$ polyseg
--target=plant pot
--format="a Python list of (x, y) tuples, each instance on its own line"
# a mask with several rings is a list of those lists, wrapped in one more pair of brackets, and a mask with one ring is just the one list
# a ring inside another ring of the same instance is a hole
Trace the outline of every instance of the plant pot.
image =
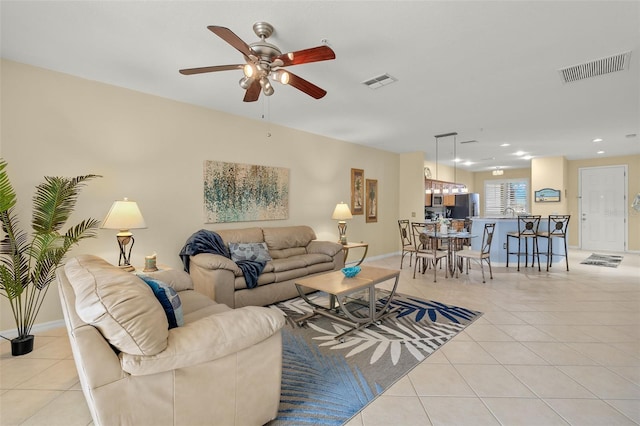
[(28, 336), (23, 336), (12, 339), (11, 342), (12, 355), (17, 356), (24, 355), (30, 353), (33, 349), (34, 339), (34, 335), (26, 335)]

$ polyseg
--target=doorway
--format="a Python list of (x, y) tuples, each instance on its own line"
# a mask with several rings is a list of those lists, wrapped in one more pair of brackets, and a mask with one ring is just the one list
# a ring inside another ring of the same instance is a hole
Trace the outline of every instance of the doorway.
[(626, 248), (627, 214), (626, 202), (627, 184), (626, 176), (627, 169), (626, 165), (615, 166), (593, 167), (579, 169), (579, 188), (580, 246), (583, 250), (624, 252)]

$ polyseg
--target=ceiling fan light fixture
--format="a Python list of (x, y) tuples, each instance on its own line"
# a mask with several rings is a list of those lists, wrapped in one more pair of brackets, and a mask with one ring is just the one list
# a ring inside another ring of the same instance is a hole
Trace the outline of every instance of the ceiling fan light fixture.
[(265, 95), (267, 96), (271, 96), (274, 92), (274, 88), (266, 77), (262, 77), (259, 81)]
[(254, 65), (249, 63), (248, 63), (244, 65), (243, 70), (244, 74), (247, 78), (251, 78), (255, 76), (256, 72), (256, 69)]
[(239, 82), (240, 87), (245, 90), (248, 89), (253, 81), (253, 79), (245, 76), (246, 77), (241, 78)]
[(289, 79), (290, 79), (289, 73), (283, 70), (278, 70), (271, 73), (271, 77), (275, 80), (285, 85), (289, 83)]

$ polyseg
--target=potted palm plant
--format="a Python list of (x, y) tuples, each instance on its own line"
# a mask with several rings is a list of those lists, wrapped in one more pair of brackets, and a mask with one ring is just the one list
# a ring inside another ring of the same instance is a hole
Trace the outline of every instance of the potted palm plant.
[(71, 247), (83, 239), (94, 236), (100, 221), (93, 219), (86, 219), (64, 231), (62, 229), (75, 208), (78, 194), (85, 181), (98, 177), (98, 175), (88, 175), (71, 178), (59, 177), (45, 177), (44, 181), (37, 186), (33, 201), (32, 225), (30, 235), (20, 228), (15, 210), (17, 196), (5, 169), (8, 164), (0, 158), (0, 224), (4, 235), (0, 243), (0, 294), (8, 299), (15, 320), (18, 336), (11, 340), (13, 356), (30, 353), (33, 348), (33, 337), (31, 331), (50, 285), (54, 279), (56, 269), (62, 264), (64, 257)]

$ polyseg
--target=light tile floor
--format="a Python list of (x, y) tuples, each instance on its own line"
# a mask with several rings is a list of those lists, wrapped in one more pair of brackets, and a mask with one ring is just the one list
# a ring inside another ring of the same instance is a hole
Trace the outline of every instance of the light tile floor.
[[(548, 272), (530, 268), (494, 268), (494, 279), (482, 284), (479, 268), (475, 265), (468, 275), (446, 279), (442, 273), (435, 284), (431, 275), (418, 275), (414, 281), (406, 258), (399, 285), (400, 292), (482, 311), (482, 317), (418, 366), (350, 421), (347, 426), (407, 425), (640, 425), (640, 254), (625, 254), (622, 264), (616, 269), (579, 264), (590, 252), (570, 250), (570, 272), (560, 264)], [(0, 342), (0, 425), (91, 425), (92, 421), (80, 388), (65, 330), (61, 328), (37, 335), (34, 352), (22, 357), (11, 357), (8, 342)], [(378, 266), (399, 268), (399, 255), (369, 262)]]

